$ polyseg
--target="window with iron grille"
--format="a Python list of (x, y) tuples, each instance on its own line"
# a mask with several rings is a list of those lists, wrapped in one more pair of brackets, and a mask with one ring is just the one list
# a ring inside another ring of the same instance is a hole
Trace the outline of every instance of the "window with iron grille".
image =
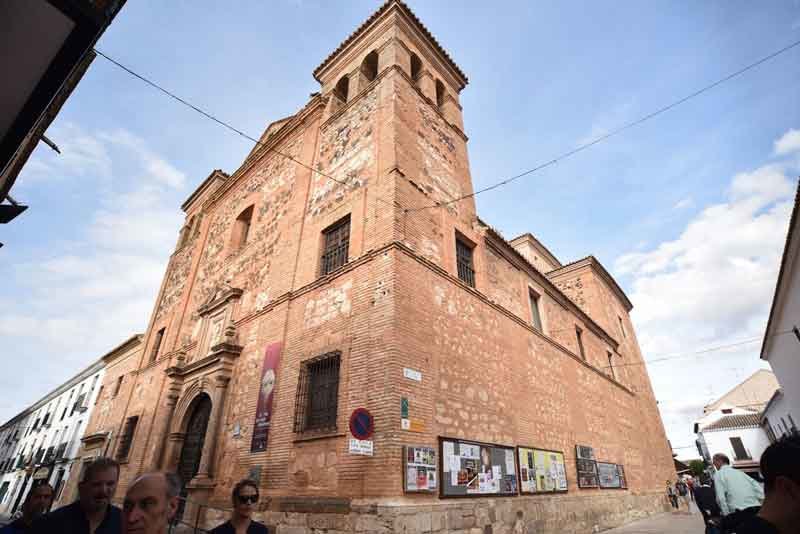
[(321, 275), (325, 275), (347, 263), (348, 257), (350, 226), (350, 216), (348, 215), (323, 231), (323, 250), (321, 258)]
[(138, 421), (138, 416), (132, 416), (127, 418), (123, 431), (118, 449), (117, 448), (116, 460), (121, 461), (126, 460), (130, 451)]
[(295, 410), (294, 431), (299, 432), (319, 430), (335, 430), (338, 402), (339, 373), (341, 353), (337, 351), (328, 353), (303, 363), (301, 367), (296, 398)]
[(468, 243), (457, 236), (456, 239), (456, 253), (458, 276), (462, 281), (475, 288), (475, 283), (473, 257), (473, 247)]

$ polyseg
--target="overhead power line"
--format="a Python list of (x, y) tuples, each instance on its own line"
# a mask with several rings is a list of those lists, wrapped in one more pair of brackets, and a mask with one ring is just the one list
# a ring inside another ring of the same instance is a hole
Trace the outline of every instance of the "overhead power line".
[[(610, 366), (603, 366), (604, 369), (609, 367), (618, 368), (628, 366), (636, 366), (662, 362), (667, 361), (711, 353), (761, 341), (765, 338), (763, 337), (755, 337), (723, 345), (711, 347), (697, 351), (688, 352), (668, 353), (664, 354), (663, 357), (658, 356), (641, 362), (636, 362), (617, 364)], [(769, 337), (775, 337), (789, 333), (792, 333), (792, 330), (777, 332)]]
[[(114, 65), (123, 70), (132, 76), (142, 81), (167, 96), (173, 99), (194, 111), (259, 146), (266, 146), (266, 144), (231, 125), (227, 122), (220, 119), (210, 113), (168, 90), (149, 78), (133, 70), (99, 50), (93, 49), (96, 53)], [(312, 167), (312, 166), (301, 161), (290, 155), (278, 150), (273, 146), (267, 149), (267, 153), (272, 152), (293, 162), (311, 171), (340, 184), (345, 186), (349, 185), (348, 183)], [(392, 205), (383, 199), (376, 197), (379, 201)]]
[(518, 174), (502, 180), (486, 187), (454, 199), (420, 207), (406, 209), (405, 212), (411, 212), (434, 208), (453, 204), (509, 184), (521, 178), (553, 165), (610, 138), (647, 121), (680, 105), (776, 57), (800, 45), (800, 39), (728, 75), (638, 119), (623, 125), (591, 141), (581, 145), (550, 160)]

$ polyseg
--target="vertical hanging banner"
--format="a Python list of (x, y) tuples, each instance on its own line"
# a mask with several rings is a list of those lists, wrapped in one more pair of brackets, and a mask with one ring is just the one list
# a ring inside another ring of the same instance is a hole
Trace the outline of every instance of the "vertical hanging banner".
[(265, 351), (262, 367), (261, 379), (251, 444), (251, 452), (258, 452), (266, 450), (269, 430), (271, 421), (273, 398), (280, 353), (282, 345), (278, 342), (268, 345)]

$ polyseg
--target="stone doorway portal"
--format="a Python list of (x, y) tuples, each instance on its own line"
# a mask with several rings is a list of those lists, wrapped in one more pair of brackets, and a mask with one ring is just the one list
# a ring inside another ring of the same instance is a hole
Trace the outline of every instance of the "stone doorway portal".
[(185, 499), (188, 493), (187, 486), (198, 472), (212, 406), (211, 398), (204, 392), (195, 399), (193, 408), (190, 413), (185, 435), (178, 463), (177, 472), (181, 478), (182, 484), (180, 507), (176, 518), (182, 518), (185, 507)]

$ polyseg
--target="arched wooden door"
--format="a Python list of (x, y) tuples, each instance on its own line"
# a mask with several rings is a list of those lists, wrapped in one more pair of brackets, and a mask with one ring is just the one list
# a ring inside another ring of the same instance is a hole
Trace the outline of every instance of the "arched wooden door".
[[(199, 469), (205, 437), (212, 406), (211, 400), (208, 395), (202, 394), (196, 401), (189, 417), (184, 440), (179, 459), (177, 471), (181, 478), (183, 486), (180, 497), (186, 497), (187, 493), (186, 486), (197, 473)], [(177, 518), (182, 517), (184, 507), (182, 500)]]

